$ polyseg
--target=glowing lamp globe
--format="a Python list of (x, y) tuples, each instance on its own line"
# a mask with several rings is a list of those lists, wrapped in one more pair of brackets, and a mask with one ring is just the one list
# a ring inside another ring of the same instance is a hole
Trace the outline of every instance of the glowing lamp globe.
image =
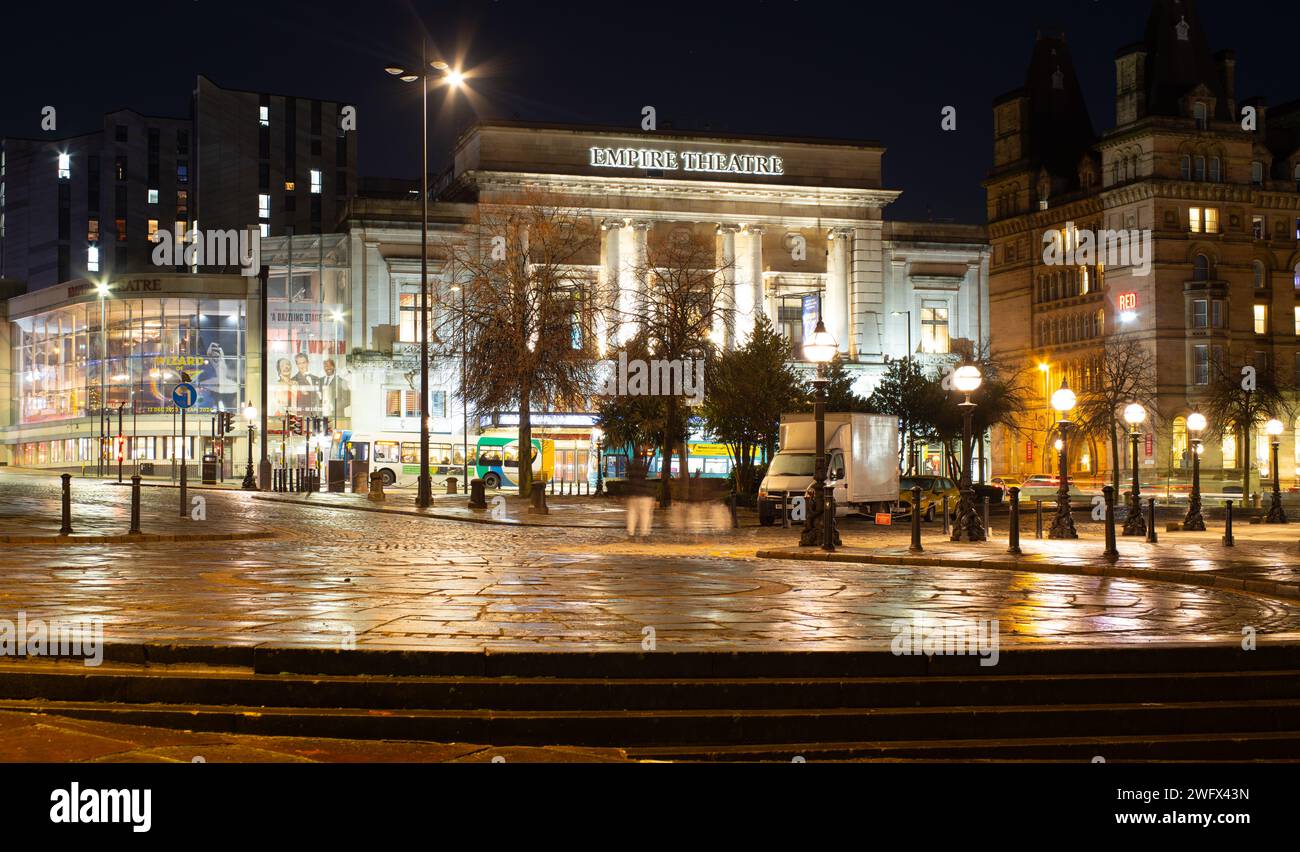
[(1052, 395), (1051, 402), (1053, 409), (1062, 414), (1067, 414), (1075, 408), (1077, 400), (1076, 394), (1064, 382), (1061, 387)]
[(1266, 430), (1269, 435), (1275, 438), (1281, 435), (1284, 430), (1284, 424), (1279, 420), (1275, 418), (1267, 422)]
[(1131, 426), (1136, 427), (1142, 424), (1146, 418), (1146, 411), (1139, 403), (1132, 403), (1125, 408), (1124, 413), (1124, 420)]
[(958, 391), (968, 394), (978, 389), (982, 383), (982, 376), (977, 366), (967, 363), (956, 370), (953, 377), (953, 385)]
[(811, 337), (803, 343), (803, 352), (806, 359), (814, 363), (828, 363), (833, 359), (838, 350), (838, 345), (835, 339), (826, 329), (823, 321), (819, 320)]
[(1198, 412), (1194, 412), (1187, 417), (1187, 427), (1191, 432), (1198, 433), (1202, 432), (1207, 426), (1207, 421), (1204, 415)]

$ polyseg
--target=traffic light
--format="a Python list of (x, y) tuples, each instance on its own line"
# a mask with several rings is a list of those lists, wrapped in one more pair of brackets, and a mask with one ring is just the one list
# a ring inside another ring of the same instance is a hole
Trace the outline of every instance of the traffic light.
[(223, 434), (228, 434), (234, 431), (233, 414), (232, 412), (223, 411), (218, 413), (218, 430)]
[(322, 425), (323, 427), (321, 431), (322, 433), (327, 434), (331, 432), (330, 420), (327, 416), (326, 418), (322, 418)]

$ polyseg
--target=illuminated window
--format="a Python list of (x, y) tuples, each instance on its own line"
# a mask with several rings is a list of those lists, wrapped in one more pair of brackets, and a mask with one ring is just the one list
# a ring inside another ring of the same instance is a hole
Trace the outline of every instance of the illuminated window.
[(183, 209), (187, 207), (188, 201), (188, 190), (177, 190), (177, 205), (178, 209)]
[(89, 218), (87, 225), (87, 241), (96, 242), (100, 239), (99, 235), (100, 231), (98, 218)]
[(313, 194), (320, 194), (322, 191), (322, 171), (313, 169), (310, 173), (310, 192)]
[(1203, 299), (1193, 300), (1192, 307), (1192, 327), (1195, 329), (1204, 329), (1208, 327), (1209, 318), (1208, 311), (1208, 301)]
[(1193, 347), (1194, 351), (1193, 372), (1193, 383), (1200, 386), (1209, 385), (1209, 346), (1202, 344)]
[(258, 216), (262, 219), (269, 219), (271, 215), (270, 206), (270, 194), (258, 194)]
[(1263, 335), (1268, 333), (1268, 305), (1256, 304), (1254, 307), (1254, 333), (1257, 335)]
[(157, 204), (159, 199), (159, 191), (156, 189), (147, 189), (147, 204)]
[(269, 231), (269, 223), (260, 223), (260, 236), (265, 238), (270, 236)]
[(1295, 313), (1295, 332), (1297, 336), (1300, 336), (1300, 307), (1297, 307), (1294, 309)]
[(66, 153), (60, 153), (58, 156), (58, 179), (70, 179), (70, 155)]
[(125, 242), (127, 238), (126, 235), (127, 231), (125, 218), (117, 218), (115, 222), (117, 234), (117, 240), (120, 242)]
[(259, 125), (263, 127), (269, 127), (269, 106), (259, 106)]
[(183, 239), (188, 232), (187, 227), (188, 223), (183, 220), (177, 220), (175, 223), (175, 229), (174, 233), (178, 239)]
[(295, 191), (296, 187), (295, 181), (287, 180), (284, 183), (284, 190), (288, 192)]
[(926, 353), (948, 353), (950, 349), (949, 324), (949, 311), (945, 303), (926, 303), (921, 309), (921, 343), (922, 351)]
[[(96, 272), (100, 271), (99, 249), (97, 245), (90, 245), (87, 250), (87, 270), (91, 272)], [(1297, 309), (1298, 319), (1300, 323), (1300, 309)]]
[(1193, 207), (1189, 209), (1189, 230), (1194, 233), (1198, 233), (1202, 231), (1202, 209), (1197, 207)]
[(1255, 260), (1252, 265), (1254, 288), (1257, 290), (1263, 290), (1267, 288), (1265, 267), (1261, 261)]
[(158, 220), (154, 219), (149, 219), (147, 225), (148, 238), (150, 242), (155, 242), (155, 234), (157, 233), (159, 224)]
[(1252, 227), (1253, 239), (1257, 240), (1261, 240), (1265, 239), (1265, 220), (1263, 216), (1252, 216)]
[(1219, 233), (1219, 212), (1217, 208), (1204, 208), (1205, 228), (1205, 232), (1212, 234)]
[(183, 184), (188, 182), (188, 163), (177, 163), (177, 182)]

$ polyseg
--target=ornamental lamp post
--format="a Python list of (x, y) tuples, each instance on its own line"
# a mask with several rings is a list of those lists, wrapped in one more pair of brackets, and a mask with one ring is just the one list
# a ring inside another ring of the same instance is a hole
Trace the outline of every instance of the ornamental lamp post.
[(826, 366), (838, 353), (838, 345), (820, 317), (811, 337), (804, 343), (803, 350), (806, 359), (817, 365), (817, 373), (813, 383), (815, 390), (814, 414), (816, 439), (813, 504), (808, 507), (799, 546), (821, 546), (823, 550), (833, 551), (838, 541), (831, 504), (833, 486), (826, 485), (827, 471), (825, 420), (826, 388), (829, 381), (826, 374)]
[(603, 496), (604, 492), (603, 487), (603, 461), (602, 457), (604, 445), (603, 442), (604, 434), (602, 429), (598, 427), (593, 430), (593, 435), (596, 451), (596, 483), (594, 492), (594, 496)]
[(1266, 424), (1266, 430), (1271, 440), (1273, 487), (1269, 512), (1265, 519), (1265, 523), (1276, 524), (1289, 522), (1281, 501), (1280, 476), (1279, 460), (1280, 437), (1284, 430), (1284, 425), (1278, 418), (1273, 418)]
[(1058, 427), (1060, 433), (1059, 472), (1059, 485), (1057, 495), (1057, 512), (1049, 533), (1049, 539), (1078, 539), (1072, 516), (1069, 487), (1068, 458), (1068, 434), (1071, 423), (1069, 416), (1078, 401), (1075, 393), (1069, 388), (1067, 380), (1063, 380), (1060, 388), (1052, 395), (1051, 402), (1052, 408), (1059, 414)]
[(1146, 536), (1146, 523), (1141, 509), (1139, 455), (1139, 442), (1141, 435), (1141, 426), (1145, 422), (1147, 414), (1145, 408), (1135, 401), (1124, 409), (1124, 419), (1130, 428), (1133, 476), (1132, 490), (1129, 496), (1127, 516), (1122, 532), (1123, 536)]
[(957, 521), (952, 533), (951, 541), (981, 542), (987, 540), (987, 534), (977, 510), (971, 470), (973, 461), (972, 432), (973, 413), (976, 406), (969, 396), (982, 385), (982, 374), (975, 364), (967, 362), (954, 371), (952, 383), (954, 388), (965, 395), (964, 401), (959, 404), (963, 417), (962, 472)]
[(1187, 428), (1191, 435), (1193, 470), (1193, 478), (1192, 489), (1189, 500), (1189, 507), (1183, 523), (1183, 531), (1202, 531), (1206, 529), (1202, 511), (1200, 480), (1200, 459), (1203, 449), (1200, 435), (1208, 426), (1206, 417), (1197, 411), (1195, 411), (1187, 417)]
[(257, 415), (257, 408), (250, 403), (244, 408), (244, 415), (246, 419), (248, 432), (248, 449), (246, 473), (241, 486), (243, 490), (258, 490), (254, 474), (253, 465), (254, 423)]

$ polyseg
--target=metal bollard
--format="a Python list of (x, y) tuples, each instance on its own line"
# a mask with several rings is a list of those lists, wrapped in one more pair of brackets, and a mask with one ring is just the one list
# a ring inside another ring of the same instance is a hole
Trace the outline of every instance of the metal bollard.
[(983, 521), (986, 535), (991, 533), (990, 514), (990, 498), (986, 495), (983, 499)]
[(1116, 538), (1115, 497), (1115, 488), (1111, 485), (1106, 485), (1103, 489), (1105, 504), (1105, 548), (1104, 555), (1110, 559), (1116, 559), (1119, 555)]
[(740, 528), (737, 511), (737, 494), (733, 491), (729, 497), (729, 510), (732, 530)]
[(1149, 516), (1148, 531), (1146, 539), (1147, 543), (1158, 543), (1158, 535), (1155, 527), (1156, 513), (1156, 498), (1149, 498)]
[(70, 535), (73, 531), (71, 523), (71, 495), (70, 490), (71, 474), (66, 473), (61, 475), (62, 484), (61, 505), (61, 527), (59, 533), (61, 535)]
[(944, 536), (948, 536), (950, 533), (950, 519), (949, 496), (945, 494), (943, 498), (943, 532)]
[(1235, 547), (1235, 540), (1233, 534), (1233, 500), (1226, 500), (1226, 518), (1225, 533), (1223, 537), (1223, 545), (1226, 547)]
[(468, 502), (468, 508), (476, 510), (485, 510), (487, 506), (485, 492), (485, 484), (483, 480), (479, 478), (475, 478), (470, 481), (470, 498)]
[(781, 506), (782, 526), (785, 530), (790, 528), (789, 501), (788, 491), (783, 491), (781, 497)]
[(1036, 501), (1036, 539), (1043, 539), (1043, 504), (1041, 500)]
[(190, 518), (189, 507), (187, 477), (187, 464), (181, 463), (179, 471), (179, 517), (184, 518)]
[(924, 549), (921, 542), (921, 517), (920, 508), (922, 488), (916, 484), (911, 490), (912, 495), (911, 518), (911, 542), (909, 548), (909, 553), (922, 553)]
[(384, 481), (382, 472), (377, 471), (370, 473), (370, 483), (368, 495), (368, 500), (376, 502), (384, 502), (386, 498), (384, 491)]
[(830, 552), (835, 551), (838, 537), (835, 523), (836, 509), (834, 494), (834, 487), (828, 484), (824, 487), (823, 508), (824, 506), (823, 523), (824, 541), (822, 547), (823, 551)]
[(533, 482), (531, 486), (531, 504), (529, 510), (529, 514), (549, 514), (549, 509), (546, 503), (546, 495), (547, 481), (543, 480), (540, 482)]
[(131, 477), (131, 518), (129, 534), (134, 535), (141, 535), (140, 520), (141, 490), (141, 478), (138, 474)]
[(446, 482), (446, 494), (455, 496), (458, 492), (458, 481), (456, 477), (449, 477)]
[(1020, 517), (1019, 488), (1013, 487), (1009, 491), (1010, 504), (1009, 525), (1009, 542), (1008, 553), (1014, 555), (1022, 555), (1020, 544)]

